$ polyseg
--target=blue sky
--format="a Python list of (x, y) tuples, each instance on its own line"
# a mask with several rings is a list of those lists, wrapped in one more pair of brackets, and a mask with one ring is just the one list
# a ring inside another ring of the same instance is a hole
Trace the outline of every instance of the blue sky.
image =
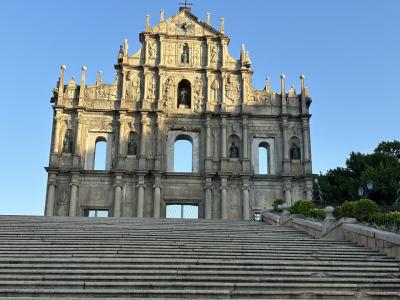
[[(400, 51), (400, 0), (339, 0), (331, 1), (309, 0), (302, 1), (290, 0), (271, 1), (193, 0), (193, 13), (205, 21), (207, 11), (212, 13), (212, 24), (219, 29), (219, 18), (225, 17), (225, 31), (231, 38), (230, 53), (238, 58), (241, 42), (249, 49), (255, 72), (253, 86), (262, 89), (267, 76), (271, 78), (272, 89), (280, 91), (279, 74), (286, 73), (288, 89), (293, 83), (299, 91), (299, 74), (304, 73), (313, 101), (311, 109), (313, 116), (311, 121), (313, 168), (315, 173), (343, 165), (350, 151), (371, 152), (380, 141), (400, 139), (400, 93), (399, 89)], [(138, 33), (145, 28), (145, 14), (150, 14), (152, 26), (158, 21), (160, 8), (165, 8), (167, 17), (177, 13), (179, 1), (145, 0), (98, 1), (93, 0), (43, 1), (0, 1), (0, 79), (2, 111), (0, 125), (3, 131), (0, 149), (0, 164), (2, 168), (0, 175), (0, 214), (43, 214), (47, 176), (44, 167), (48, 162), (52, 115), (49, 99), (58, 77), (60, 64), (67, 64), (67, 80), (72, 76), (79, 78), (81, 65), (88, 67), (87, 83), (94, 83), (98, 69), (103, 71), (105, 81), (112, 81), (114, 74), (113, 66), (120, 45), (125, 37), (129, 40), (131, 54), (139, 48)]]

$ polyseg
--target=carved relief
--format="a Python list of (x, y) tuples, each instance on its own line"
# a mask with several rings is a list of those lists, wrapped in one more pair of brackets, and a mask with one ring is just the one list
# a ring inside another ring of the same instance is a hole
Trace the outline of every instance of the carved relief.
[(225, 83), (226, 100), (227, 104), (233, 104), (237, 102), (239, 98), (240, 94), (240, 89), (238, 81), (230, 75), (228, 75), (226, 85)]
[(154, 99), (155, 97), (156, 84), (156, 80), (154, 76), (151, 76), (149, 79), (148, 85), (147, 96), (148, 99)]
[(155, 42), (151, 41), (148, 44), (148, 54), (150, 59), (155, 59), (157, 55), (157, 46)]
[(202, 78), (198, 77), (197, 77), (194, 82), (194, 110), (197, 111), (201, 110), (202, 101), (203, 97), (203, 89), (204, 83)]
[(196, 67), (197, 67), (201, 66), (200, 61), (200, 47), (198, 46), (194, 46), (193, 49), (193, 66)]
[(217, 45), (213, 45), (212, 47), (211, 45), (211, 49), (210, 54), (211, 52), (210, 59), (211, 63), (216, 63), (218, 62), (219, 52), (219, 47)]
[(174, 90), (174, 85), (175, 85), (173, 77), (168, 77), (165, 82), (164, 86), (163, 97), (163, 108), (166, 109), (171, 109), (173, 108)]
[(138, 77), (134, 74), (128, 71), (126, 77), (126, 90), (125, 97), (128, 101), (129, 100), (137, 101), (140, 96), (140, 81)]

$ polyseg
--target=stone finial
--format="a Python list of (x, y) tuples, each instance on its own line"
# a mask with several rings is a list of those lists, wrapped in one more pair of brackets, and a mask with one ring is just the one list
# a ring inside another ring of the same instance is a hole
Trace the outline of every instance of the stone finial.
[(61, 70), (65, 70), (64, 71), (66, 70), (66, 65), (64, 64), (62, 65), (61, 66)]
[(281, 77), (281, 94), (284, 95), (285, 95), (286, 91), (285, 93), (285, 74), (281, 74), (280, 79)]
[(209, 11), (207, 14), (207, 24), (210, 25), (211, 25), (211, 14)]
[(101, 85), (103, 83), (102, 72), (103, 71), (99, 70), (96, 81), (96, 85)]
[(83, 97), (84, 96), (86, 84), (85, 85), (86, 75), (87, 68), (84, 64), (81, 69), (81, 76), (80, 89), (80, 93), (79, 97)]
[(150, 15), (146, 15), (146, 25), (145, 30), (148, 31), (150, 30)]
[(336, 220), (334, 216), (333, 217), (334, 207), (330, 206), (326, 206), (328, 207), (325, 207), (324, 212), (325, 212), (325, 216), (326, 216), (324, 221), (327, 222), (325, 221), (331, 222)]
[(250, 67), (251, 65), (251, 61), (249, 51), (246, 51), (246, 56), (245, 60), (246, 64), (246, 67)]
[(224, 18), (221, 18), (220, 21), (220, 31), (223, 35), (224, 33), (224, 26), (225, 28)]
[(124, 39), (124, 43), (123, 50), (124, 56), (128, 56), (128, 48), (129, 50), (128, 42), (127, 38)]
[(270, 78), (268, 77), (266, 78), (265, 89), (267, 93), (270, 93), (271, 91)]
[(164, 13), (165, 13), (164, 9), (161, 9), (160, 12), (160, 22), (164, 21)]
[(300, 76), (301, 90), (302, 94), (305, 90), (305, 85), (304, 81), (305, 77), (303, 74), (301, 75)]
[(240, 59), (243, 66), (245, 64), (246, 56), (245, 46), (242, 42), (241, 46)]

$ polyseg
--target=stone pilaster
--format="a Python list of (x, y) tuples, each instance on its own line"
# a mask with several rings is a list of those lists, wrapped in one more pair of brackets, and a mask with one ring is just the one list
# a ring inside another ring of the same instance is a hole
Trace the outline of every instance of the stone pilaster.
[(221, 116), (221, 155), (222, 159), (227, 158), (227, 141), (226, 124), (226, 116)]
[(206, 177), (205, 190), (205, 219), (211, 219), (212, 217), (212, 190), (211, 179), (209, 176), (207, 179)]
[(304, 174), (310, 174), (312, 173), (311, 160), (311, 152), (310, 137), (309, 122), (309, 118), (308, 116), (304, 116), (302, 120), (302, 124), (303, 142), (303, 147), (304, 167)]
[(221, 188), (220, 186), (221, 192), (221, 219), (227, 219), (228, 217), (228, 205), (227, 200), (228, 202), (227, 195), (227, 188), (228, 190), (227, 183), (227, 177), (225, 176), (221, 176)]
[(243, 220), (250, 220), (250, 200), (249, 193), (250, 189), (249, 182), (249, 178), (247, 177), (243, 177), (242, 196), (242, 214)]
[(155, 183), (153, 186), (154, 191), (153, 208), (153, 217), (156, 218), (160, 218), (161, 197), (161, 178), (160, 174), (157, 174), (155, 177)]
[(145, 168), (146, 154), (146, 144), (148, 132), (148, 126), (150, 125), (150, 121), (146, 112), (143, 112), (142, 114), (142, 118), (141, 122), (142, 126), (141, 135), (140, 148), (139, 167), (140, 169), (144, 169)]
[(160, 36), (159, 39), (159, 52), (158, 50), (159, 58), (159, 63), (160, 67), (163, 67), (165, 65), (164, 56), (164, 36)]
[(86, 70), (87, 70), (86, 66), (82, 66), (81, 73), (80, 91), (79, 92), (79, 105), (82, 105), (83, 100), (85, 97), (86, 83)]
[(64, 86), (65, 74), (66, 66), (64, 65), (61, 66), (59, 81), (58, 90), (58, 97), (55, 104), (58, 105), (62, 105), (64, 93)]
[(285, 88), (285, 75), (283, 74), (280, 76), (281, 80), (281, 110), (283, 115), (287, 114), (287, 104)]
[(60, 148), (59, 144), (60, 140), (60, 124), (62, 120), (62, 111), (58, 109), (57, 108), (54, 112), (54, 118), (53, 137), (52, 154), (59, 154), (60, 152)]
[(289, 155), (288, 136), (288, 120), (286, 116), (284, 117), (282, 117), (282, 139), (283, 159), (283, 173), (286, 174), (290, 172), (290, 159)]
[(78, 198), (79, 177), (79, 174), (72, 174), (70, 186), (70, 196), (69, 215), (71, 217), (76, 216), (77, 204), (79, 199)]
[(46, 207), (45, 212), (45, 216), (53, 216), (54, 212), (55, 197), (56, 185), (56, 174), (52, 173), (49, 173), (48, 185), (47, 196)]
[(144, 210), (144, 203), (145, 191), (145, 187), (144, 174), (140, 174), (139, 176), (138, 185), (137, 184), (138, 190), (137, 209), (137, 217), (139, 218), (143, 218)]
[(121, 210), (122, 196), (123, 184), (123, 180), (122, 175), (116, 175), (114, 189), (114, 212), (113, 216), (116, 217), (121, 217)]
[(79, 110), (77, 110), (76, 124), (75, 139), (75, 143), (74, 160), (73, 164), (75, 168), (78, 168), (80, 164), (81, 152), (81, 146), (82, 130), (82, 126), (83, 112), (80, 108)]

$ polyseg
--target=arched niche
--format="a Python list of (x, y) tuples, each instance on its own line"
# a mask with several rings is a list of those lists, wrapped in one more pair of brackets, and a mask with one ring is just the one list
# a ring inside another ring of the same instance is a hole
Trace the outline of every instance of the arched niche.
[(179, 82), (178, 86), (177, 101), (177, 107), (180, 108), (191, 108), (191, 85), (190, 81), (184, 79)]
[(128, 135), (127, 140), (127, 145), (126, 154), (129, 156), (136, 156), (138, 152), (138, 136), (135, 132), (131, 131)]
[(301, 144), (300, 139), (296, 136), (294, 136), (290, 138), (289, 145), (289, 156), (291, 160), (301, 160), (301, 155), (302, 153), (301, 148)]
[(241, 141), (239, 136), (235, 134), (231, 134), (228, 139), (228, 143), (227, 147), (228, 147), (227, 151), (229, 158), (237, 159), (241, 157)]

